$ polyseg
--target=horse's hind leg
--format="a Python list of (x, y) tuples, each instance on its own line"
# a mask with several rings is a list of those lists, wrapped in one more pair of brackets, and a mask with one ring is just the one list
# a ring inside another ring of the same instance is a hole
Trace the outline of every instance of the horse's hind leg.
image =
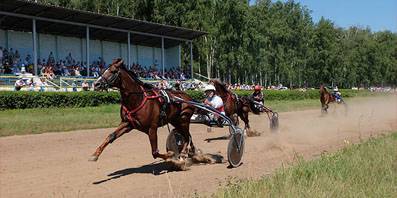
[[(193, 143), (191, 135), (189, 130), (190, 126), (190, 116), (185, 114), (186, 115), (182, 115), (181, 120), (178, 120), (178, 122), (173, 122), (172, 125), (184, 136), (185, 140), (187, 140), (188, 141), (184, 142), (183, 149), (182, 147), (181, 154), (187, 155), (186, 154), (190, 155), (194, 155), (196, 151), (195, 147)], [(190, 146), (190, 149), (188, 149), (188, 146)]]
[(239, 115), (240, 117), (243, 121), (245, 125), (245, 129), (249, 130), (250, 128), (248, 116), (248, 111), (244, 111)]
[(92, 161), (97, 161), (98, 158), (108, 144), (112, 143), (115, 140), (124, 134), (132, 130), (132, 128), (128, 122), (122, 122), (113, 133), (109, 134), (107, 138), (104, 141), (96, 150), (89, 160)]

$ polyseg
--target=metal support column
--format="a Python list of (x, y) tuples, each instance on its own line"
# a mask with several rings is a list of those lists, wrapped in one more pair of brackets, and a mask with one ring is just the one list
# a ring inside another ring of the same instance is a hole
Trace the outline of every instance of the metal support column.
[(127, 37), (128, 35), (127, 44), (127, 61), (128, 67), (126, 67), (130, 69), (131, 67), (131, 55), (130, 57), (131, 53), (131, 50), (130, 43), (131, 45), (130, 40), (130, 32), (128, 32)]
[(90, 45), (89, 39), (90, 41), (89, 30), (89, 26), (86, 26), (86, 60), (87, 74), (87, 78), (90, 74), (90, 67), (89, 69), (90, 61), (90, 47), (89, 43)]
[(182, 65), (181, 64), (181, 46), (179, 43), (178, 48), (178, 65), (180, 69)]
[(32, 28), (33, 50), (33, 57), (34, 71), (34, 75), (38, 75), (37, 58), (37, 40), (36, 23), (36, 19), (33, 19), (32, 22)]
[(5, 30), (5, 47), (8, 51), (9, 47), (9, 39), (8, 30)]
[(162, 46), (161, 51), (161, 59), (162, 69), (162, 73), (163, 77), (165, 73), (165, 67), (164, 69), (165, 65), (164, 67), (165, 62), (164, 59), (165, 61), (164, 57), (165, 59), (164, 54), (164, 37), (161, 37)]
[(193, 71), (194, 73), (193, 66), (193, 50), (192, 41), (190, 41), (190, 60), (191, 74), (191, 79), (193, 79)]

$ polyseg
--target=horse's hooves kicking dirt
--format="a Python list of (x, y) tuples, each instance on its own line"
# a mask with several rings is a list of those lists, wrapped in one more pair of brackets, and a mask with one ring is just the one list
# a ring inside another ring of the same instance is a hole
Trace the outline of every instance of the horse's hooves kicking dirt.
[(210, 164), (221, 163), (225, 162), (223, 156), (214, 154), (210, 154), (206, 153), (208, 154), (201, 154), (195, 155), (192, 157), (193, 163), (206, 163)]
[(187, 158), (188, 159), (181, 160), (171, 159), (167, 159), (166, 161), (170, 166), (171, 164), (171, 169), (178, 171), (184, 171), (188, 170), (188, 166), (189, 168), (193, 163), (191, 159)]
[(188, 170), (191, 165), (196, 164), (207, 164), (224, 163), (225, 161), (223, 156), (216, 154), (211, 154), (207, 153), (203, 155), (201, 150), (199, 150), (196, 154), (187, 158), (181, 158), (177, 159), (173, 158), (167, 159), (166, 162), (169, 166), (170, 164), (170, 169), (177, 171), (184, 171)]
[(262, 135), (261, 134), (261, 132), (254, 130), (248, 129), (247, 131), (246, 129), (246, 135), (249, 137), (253, 137)]

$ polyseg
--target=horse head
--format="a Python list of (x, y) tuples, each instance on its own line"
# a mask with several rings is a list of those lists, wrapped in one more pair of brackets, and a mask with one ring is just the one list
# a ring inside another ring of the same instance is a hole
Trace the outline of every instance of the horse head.
[(216, 90), (216, 94), (222, 97), (225, 97), (230, 93), (225, 84), (224, 84), (218, 80), (214, 79), (212, 79), (208, 82), (214, 85)]
[(103, 73), (94, 83), (94, 90), (98, 91), (99, 90), (107, 90), (108, 88), (112, 88), (114, 87), (119, 88), (120, 84), (120, 77), (121, 67), (123, 67), (123, 60), (120, 58), (116, 58), (118, 59), (114, 59), (112, 63)]
[(321, 84), (319, 90), (320, 94), (323, 94), (328, 93), (328, 92), (323, 84)]

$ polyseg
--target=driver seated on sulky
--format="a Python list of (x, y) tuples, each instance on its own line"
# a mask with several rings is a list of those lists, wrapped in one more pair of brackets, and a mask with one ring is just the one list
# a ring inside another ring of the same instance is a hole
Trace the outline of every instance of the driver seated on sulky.
[(262, 112), (263, 110), (264, 100), (264, 96), (262, 92), (261, 91), (261, 87), (260, 85), (256, 85), (254, 88), (254, 92), (252, 93), (251, 98), (255, 101), (261, 104), (262, 105), (256, 105), (254, 106)]
[[(218, 111), (223, 115), (225, 115), (224, 105), (222, 100), (221, 97), (217, 96), (215, 93), (216, 90), (214, 86), (212, 85), (208, 85), (204, 88), (205, 96), (206, 94), (206, 99), (204, 100), (204, 104), (208, 105), (214, 108)], [(222, 120), (218, 115), (214, 115), (214, 117), (209, 121), (214, 121), (216, 120), (218, 125), (222, 125)]]
[(333, 89), (333, 94), (336, 100), (336, 102), (339, 102), (337, 103), (341, 102), (341, 92), (340, 94), (339, 90), (337, 86)]

